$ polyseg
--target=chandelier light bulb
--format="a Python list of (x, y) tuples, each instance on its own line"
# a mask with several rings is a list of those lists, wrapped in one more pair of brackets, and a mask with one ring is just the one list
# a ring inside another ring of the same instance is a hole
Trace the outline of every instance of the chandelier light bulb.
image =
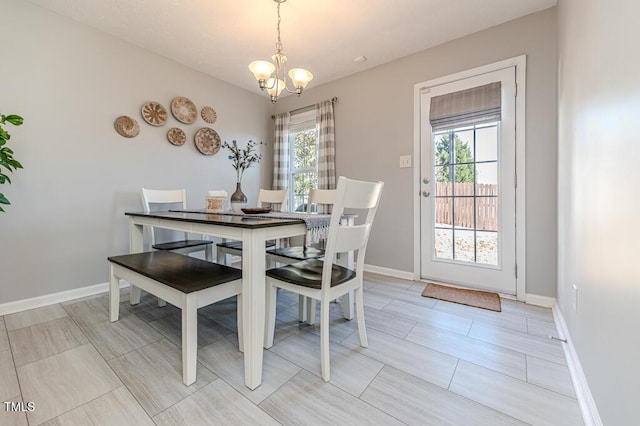
[(250, 63), (248, 67), (258, 81), (265, 80), (269, 79), (276, 69), (275, 65), (270, 62), (262, 60), (257, 60), (259, 61), (254, 61)]
[(309, 71), (301, 68), (295, 68), (290, 70), (288, 74), (292, 82), (295, 89), (300, 89), (301, 92), (313, 78), (313, 74)]
[(266, 89), (271, 97), (273, 103), (285, 88), (285, 81), (278, 79), (270, 78), (266, 83)]

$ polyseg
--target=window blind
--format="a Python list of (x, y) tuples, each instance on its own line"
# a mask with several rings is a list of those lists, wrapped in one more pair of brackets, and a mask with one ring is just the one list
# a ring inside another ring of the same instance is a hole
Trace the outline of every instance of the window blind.
[(495, 121), (499, 121), (501, 117), (501, 81), (468, 89), (439, 96), (432, 97), (430, 105), (430, 121), (433, 131), (484, 123)]

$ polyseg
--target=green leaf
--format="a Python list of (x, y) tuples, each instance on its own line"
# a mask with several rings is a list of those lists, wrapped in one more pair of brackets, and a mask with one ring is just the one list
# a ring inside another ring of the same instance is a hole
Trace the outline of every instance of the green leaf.
[(16, 126), (18, 126), (22, 125), (24, 120), (21, 116), (17, 115), (9, 115), (4, 117), (5, 121), (7, 121), (12, 124)]
[(0, 193), (0, 202), (1, 204), (10, 205), (10, 203), (8, 199), (3, 195), (5, 194)]
[(12, 159), (9, 161), (12, 166), (16, 169), (21, 168), (23, 168), (22, 164), (16, 160), (14, 159)]

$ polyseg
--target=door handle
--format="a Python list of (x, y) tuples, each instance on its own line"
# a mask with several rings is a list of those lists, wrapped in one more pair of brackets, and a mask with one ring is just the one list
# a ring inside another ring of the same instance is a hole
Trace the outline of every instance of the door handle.
[(422, 191), (423, 198), (424, 197), (426, 198), (430, 196), (430, 192), (424, 191)]
[(423, 184), (429, 184), (430, 182), (431, 181), (427, 178), (423, 178)]

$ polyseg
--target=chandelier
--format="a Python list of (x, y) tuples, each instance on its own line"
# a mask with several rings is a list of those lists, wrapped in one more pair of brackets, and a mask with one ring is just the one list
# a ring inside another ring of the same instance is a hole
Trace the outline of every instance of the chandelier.
[(261, 60), (251, 62), (248, 67), (258, 82), (261, 89), (266, 90), (270, 96), (272, 103), (275, 103), (282, 91), (286, 89), (290, 93), (295, 93), (299, 96), (303, 90), (313, 78), (312, 72), (301, 68), (294, 68), (289, 70), (288, 74), (293, 86), (293, 90), (289, 89), (286, 80), (286, 67), (287, 57), (282, 51), (283, 48), (280, 35), (280, 25), (281, 21), (280, 12), (280, 5), (287, 0), (274, 0), (277, 4), (277, 34), (276, 53), (271, 57), (272, 62)]

